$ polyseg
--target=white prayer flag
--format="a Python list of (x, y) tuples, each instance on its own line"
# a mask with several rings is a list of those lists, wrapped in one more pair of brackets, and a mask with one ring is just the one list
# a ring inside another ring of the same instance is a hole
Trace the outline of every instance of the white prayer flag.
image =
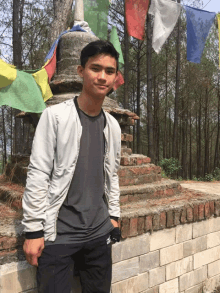
[(157, 54), (158, 53), (159, 53), (163, 45), (173, 30), (179, 17), (182, 5), (171, 0), (152, 0), (151, 3), (148, 13), (154, 15), (154, 21), (153, 36), (152, 45)]

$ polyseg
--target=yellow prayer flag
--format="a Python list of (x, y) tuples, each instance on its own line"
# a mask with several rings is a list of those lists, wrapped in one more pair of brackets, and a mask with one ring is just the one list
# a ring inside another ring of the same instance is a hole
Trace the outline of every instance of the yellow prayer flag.
[(45, 103), (49, 98), (51, 98), (53, 95), (48, 82), (48, 75), (46, 70), (44, 69), (46, 68), (42, 68), (42, 69), (33, 74), (32, 74), (36, 82), (39, 86), (41, 90), (43, 99)]
[(217, 15), (218, 23), (219, 37), (219, 69), (220, 67), (220, 13)]
[(1, 88), (5, 87), (9, 85), (15, 80), (17, 76), (17, 72), (16, 67), (5, 62), (1, 59), (0, 60), (0, 88)]

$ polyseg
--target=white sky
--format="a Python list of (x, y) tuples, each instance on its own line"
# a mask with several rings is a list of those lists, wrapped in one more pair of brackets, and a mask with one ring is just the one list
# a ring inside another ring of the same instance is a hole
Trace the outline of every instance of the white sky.
[(203, 9), (208, 11), (211, 12), (216, 12), (216, 13), (220, 12), (220, 0), (203, 0), (203, 7), (204, 7)]

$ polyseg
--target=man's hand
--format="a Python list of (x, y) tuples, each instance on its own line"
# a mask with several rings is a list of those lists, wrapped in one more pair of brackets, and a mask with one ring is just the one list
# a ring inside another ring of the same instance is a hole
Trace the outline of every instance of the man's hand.
[(111, 219), (111, 222), (114, 227), (119, 227), (118, 222), (113, 219)]
[(44, 248), (44, 238), (39, 238), (35, 239), (26, 239), (23, 246), (23, 249), (26, 256), (26, 260), (29, 261), (27, 262), (33, 266), (38, 266), (38, 259), (41, 255)]

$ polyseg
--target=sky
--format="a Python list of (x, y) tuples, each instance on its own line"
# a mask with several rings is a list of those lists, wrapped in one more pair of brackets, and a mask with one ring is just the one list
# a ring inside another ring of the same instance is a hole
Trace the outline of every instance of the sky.
[(220, 12), (220, 0), (203, 0), (203, 7), (204, 7), (203, 9), (208, 11), (211, 12)]

